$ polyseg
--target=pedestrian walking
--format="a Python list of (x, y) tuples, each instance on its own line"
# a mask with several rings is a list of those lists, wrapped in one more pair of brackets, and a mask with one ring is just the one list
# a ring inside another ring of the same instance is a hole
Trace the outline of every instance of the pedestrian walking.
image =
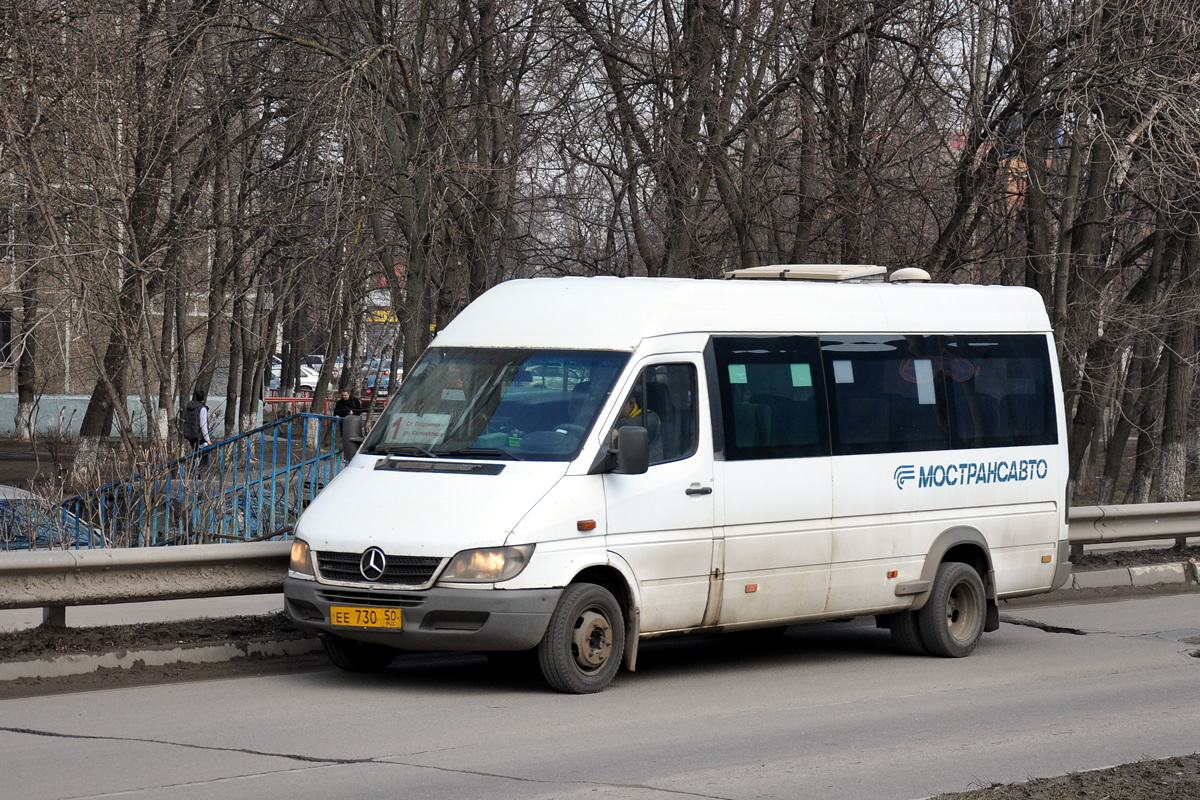
[[(209, 428), (209, 410), (206, 404), (206, 392), (201, 389), (195, 389), (193, 399), (185, 406), (183, 421), (183, 435), (193, 452), (212, 444)], [(207, 459), (206, 454), (202, 454), (198, 466), (203, 467)]]

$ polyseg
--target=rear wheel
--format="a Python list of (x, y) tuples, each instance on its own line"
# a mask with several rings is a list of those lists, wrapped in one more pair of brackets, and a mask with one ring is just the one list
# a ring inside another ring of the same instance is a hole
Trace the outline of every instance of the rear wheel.
[(970, 565), (959, 562), (947, 562), (939, 565), (930, 595), (925, 605), (917, 614), (921, 637), (930, 654), (946, 657), (965, 657), (973, 652), (982, 634), (986, 616), (986, 600), (983, 584), (979, 575)]
[(607, 589), (594, 584), (582, 583), (569, 585), (564, 591), (553, 614), (547, 631), (537, 648), (538, 662), (545, 680), (556, 690), (578, 694), (599, 692), (611, 682), (621, 664), (625, 638), (623, 613), (614, 596)]
[(917, 616), (917, 612), (906, 611), (890, 614), (888, 620), (888, 626), (890, 630), (893, 643), (902, 653), (910, 655), (927, 655), (929, 651), (923, 641)]
[(321, 638), (322, 646), (331, 662), (342, 669), (353, 672), (376, 672), (387, 668), (394, 660), (397, 654), (394, 649), (380, 645), (337, 638)]

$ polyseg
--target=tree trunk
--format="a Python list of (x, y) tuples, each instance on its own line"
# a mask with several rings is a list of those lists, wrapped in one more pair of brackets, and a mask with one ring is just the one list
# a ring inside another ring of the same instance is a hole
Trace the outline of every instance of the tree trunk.
[[(20, 441), (29, 442), (35, 438), (35, 426), (34, 417), (37, 399), (37, 352), (35, 330), (39, 312), (39, 299), (38, 284), (41, 270), (31, 245), (13, 249), (24, 252), (25, 257), (19, 262), (22, 267), (19, 282), (22, 311), (16, 372), (18, 401), (15, 422), (15, 438)], [(22, 216), (25, 222), (23, 234), (24, 241), (28, 241), (33, 229), (33, 212)]]
[[(101, 372), (92, 392), (80, 429), (80, 440), (72, 471), (72, 480), (81, 483), (96, 471), (101, 443), (107, 440), (116, 415), (123, 424), (127, 419), (123, 406), (127, 376), (129, 350), (124, 326), (131, 319), (136, 319), (138, 300), (140, 296), (140, 276), (132, 271), (126, 274), (118, 299), (118, 308), (114, 326), (110, 333), (105, 355), (100, 365)], [(131, 459), (136, 453), (131, 426), (119, 424), (119, 431)]]
[(1196, 278), (1200, 269), (1200, 239), (1197, 235), (1197, 227), (1194, 220), (1188, 226), (1188, 233), (1180, 263), (1179, 302), (1175, 304), (1177, 316), (1171, 320), (1171, 329), (1164, 355), (1168, 363), (1165, 393), (1158, 502), (1180, 502), (1186, 499), (1187, 457), (1187, 427), (1192, 395), (1195, 387), (1196, 330), (1196, 290), (1200, 281)]

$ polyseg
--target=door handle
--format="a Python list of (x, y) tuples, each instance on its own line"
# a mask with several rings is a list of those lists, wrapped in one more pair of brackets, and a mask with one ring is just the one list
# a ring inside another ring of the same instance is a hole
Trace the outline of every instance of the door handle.
[(711, 487), (701, 486), (698, 484), (693, 484), (684, 491), (688, 496), (705, 495), (711, 494), (713, 490)]

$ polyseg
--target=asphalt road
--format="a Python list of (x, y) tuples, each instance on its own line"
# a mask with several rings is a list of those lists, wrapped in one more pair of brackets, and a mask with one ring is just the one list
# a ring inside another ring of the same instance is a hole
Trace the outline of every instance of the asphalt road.
[(1200, 750), (1194, 693), (1200, 681), (1200, 596), (1186, 595), (1015, 609), (998, 632), (986, 635), (975, 656), (959, 660), (907, 657), (890, 652), (886, 632), (855, 623), (792, 628), (785, 638), (764, 646), (736, 636), (684, 639), (644, 646), (636, 674), (623, 673), (607, 691), (590, 697), (550, 694), (535, 676), (512, 675), (476, 656), (425, 657), (372, 677), (327, 670), (288, 675), (186, 683), (0, 701), (0, 750), (3, 754), (3, 796), (16, 798), (149, 797), (162, 798), (680, 798), (911, 798)]

